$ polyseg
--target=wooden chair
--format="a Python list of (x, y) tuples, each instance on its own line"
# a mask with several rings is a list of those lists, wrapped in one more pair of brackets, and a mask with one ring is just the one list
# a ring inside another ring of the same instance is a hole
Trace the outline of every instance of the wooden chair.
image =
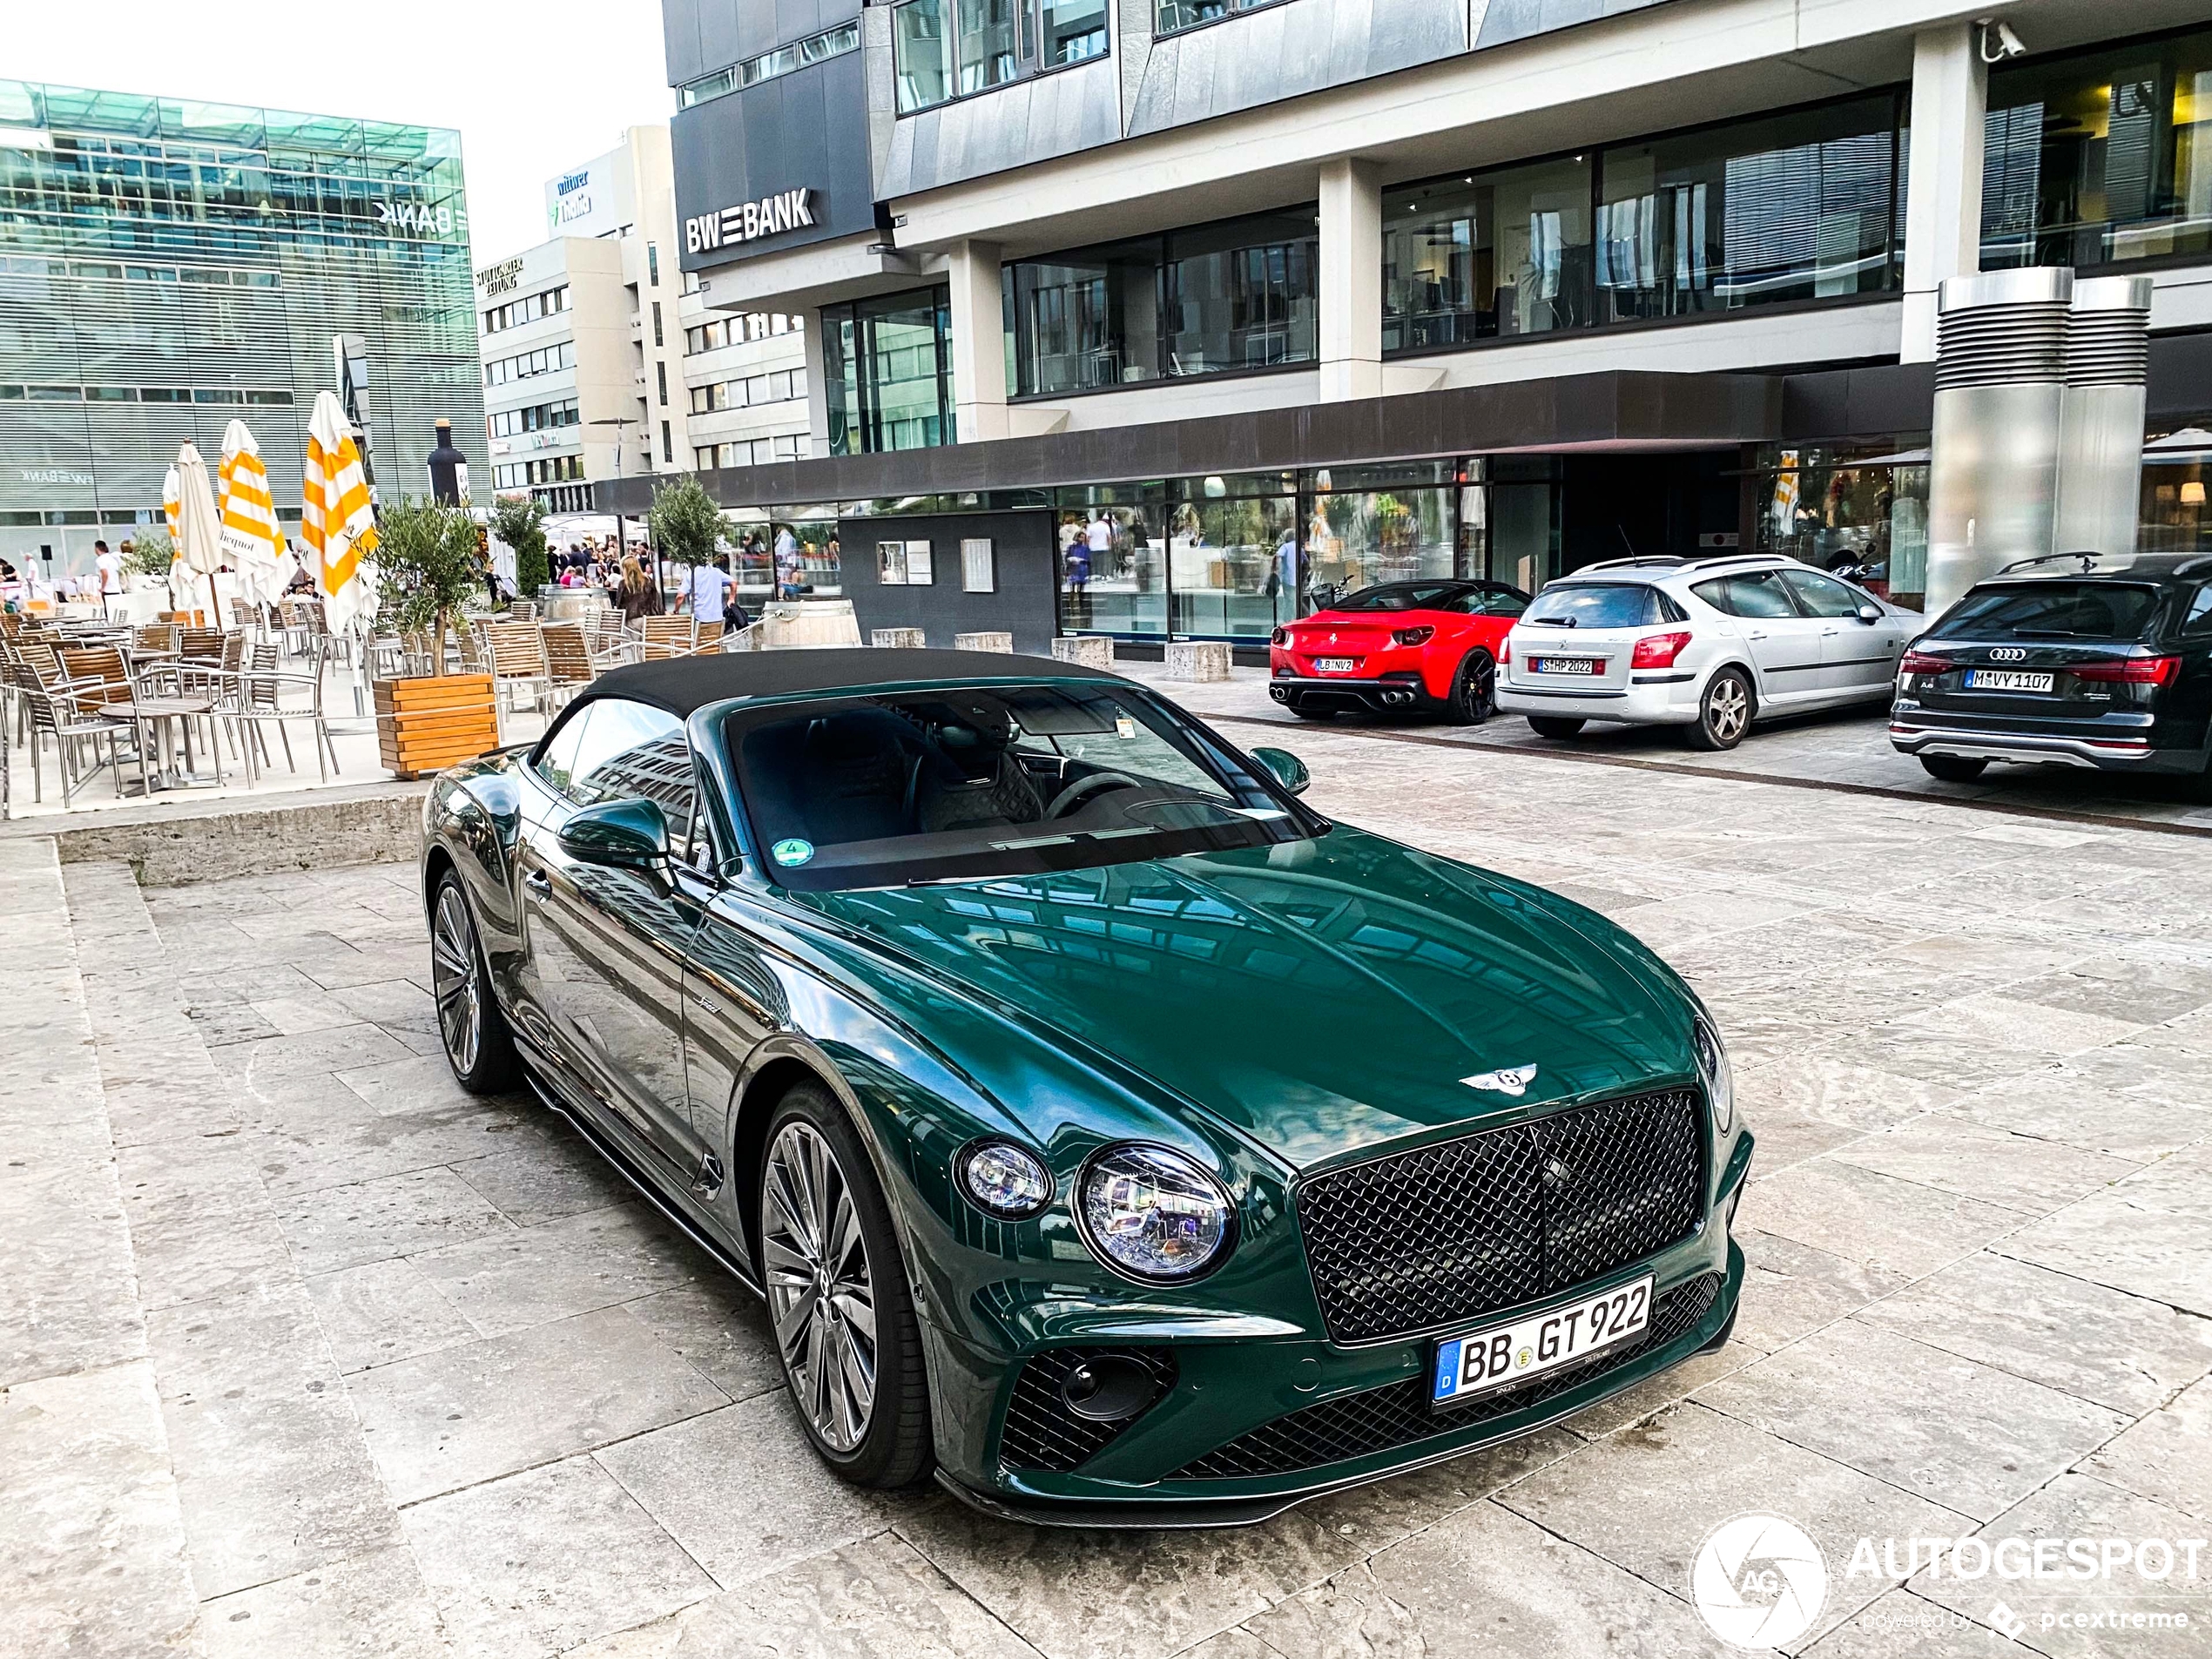
[[(132, 737), (144, 787), (145, 781), (145, 756), (137, 747), (132, 725), (106, 717), (97, 705), (86, 705), (71, 687), (54, 651), (41, 644), (24, 644), (10, 661), (27, 725), (36, 801), (44, 801), (40, 734), (54, 737), (65, 806), (73, 803), (74, 796), (105, 766), (119, 779), (125, 737)], [(91, 758), (89, 766), (80, 764), (88, 746)]]
[(583, 624), (570, 623), (541, 624), (548, 681), (548, 708), (563, 705), (597, 675)]
[(223, 656), (226, 640), (239, 636), (237, 631), (213, 628), (185, 628), (181, 630), (176, 649), (184, 661), (219, 664)]
[(488, 624), (484, 631), (490, 652), (496, 702), (503, 691), (509, 711), (514, 711), (516, 691), (526, 685), (531, 690), (534, 704), (543, 698), (550, 684), (543, 636), (538, 624), (523, 623)]
[(167, 623), (138, 625), (132, 630), (131, 643), (134, 650), (147, 652), (174, 652), (179, 650), (179, 639), (187, 630), (178, 624)]
[(689, 614), (643, 617), (640, 626), (644, 644), (643, 655), (644, 660), (662, 660), (691, 654), (698, 642), (694, 620)]

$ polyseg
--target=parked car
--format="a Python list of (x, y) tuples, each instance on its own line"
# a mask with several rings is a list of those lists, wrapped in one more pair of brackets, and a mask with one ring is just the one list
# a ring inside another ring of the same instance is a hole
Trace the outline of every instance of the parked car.
[(1320, 718), (1350, 709), (1438, 712), (1460, 724), (1479, 723), (1493, 711), (1495, 669), (1503, 637), (1528, 603), (1528, 594), (1507, 583), (1435, 578), (1379, 584), (1339, 599), (1297, 623), (1276, 629), (1271, 639), (1271, 697), (1301, 718)]
[(1524, 714), (1539, 735), (1571, 738), (1589, 721), (1678, 725), (1692, 748), (1733, 749), (1762, 717), (1887, 699), (1903, 645), (1921, 618), (1860, 588), (1794, 560), (1775, 556), (1645, 558), (1596, 563), (1545, 586), (1508, 634), (1497, 698), (1501, 710)]
[(1902, 660), (1892, 718), (1892, 742), (1939, 779), (1966, 782), (1980, 775), (1993, 760), (2205, 776), (2212, 762), (2212, 559), (2195, 555), (2108, 556), (2067, 554), (2021, 562), (1974, 587), (1919, 637)]
[(972, 653), (825, 651), (704, 657), (615, 669), (587, 687), (540, 740), (445, 772), (428, 795), (421, 874), (444, 1051), (463, 1088), (482, 1093), (525, 1081), (700, 1245), (765, 1298), (800, 1424), (823, 1460), (851, 1482), (887, 1488), (927, 1474), (989, 1513), (1069, 1524), (1225, 1524), (1539, 1427), (1726, 1340), (1745, 1269), (1729, 1229), (1752, 1152), (1719, 1040), (1694, 994), (1631, 935), (1561, 897), (1322, 818), (1300, 802), (1305, 768), (1280, 750), (1244, 753), (1147, 688), (1102, 671)]

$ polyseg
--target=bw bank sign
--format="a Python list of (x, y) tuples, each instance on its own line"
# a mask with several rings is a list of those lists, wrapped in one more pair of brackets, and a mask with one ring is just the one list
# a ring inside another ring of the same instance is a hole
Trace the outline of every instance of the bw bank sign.
[(685, 222), (686, 249), (691, 254), (817, 226), (813, 190), (801, 188), (727, 207), (717, 212), (686, 218)]

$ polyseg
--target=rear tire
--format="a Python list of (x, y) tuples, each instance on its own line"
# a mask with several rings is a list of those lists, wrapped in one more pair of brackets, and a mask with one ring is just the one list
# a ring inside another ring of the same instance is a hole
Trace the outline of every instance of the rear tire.
[(1701, 701), (1697, 720), (1684, 729), (1684, 738), (1691, 749), (1705, 752), (1731, 751), (1741, 743), (1754, 717), (1756, 705), (1750, 682), (1741, 671), (1725, 667), (1711, 676)]
[(1455, 675), (1445, 716), (1449, 724), (1471, 726), (1486, 722), (1495, 711), (1495, 663), (1487, 651), (1479, 648), (1469, 652), (1462, 661)]
[(1937, 753), (1923, 753), (1919, 758), (1921, 765), (1931, 776), (1941, 780), (1958, 783), (1972, 782), (1980, 777), (1990, 763), (1985, 759)]
[[(857, 1487), (887, 1490), (910, 1486), (927, 1474), (934, 1462), (929, 1400), (919, 1325), (894, 1224), (865, 1145), (840, 1103), (822, 1085), (799, 1083), (784, 1096), (772, 1116), (761, 1158), (758, 1243), (775, 1338), (797, 1413), (817, 1453), (837, 1475)], [(846, 1384), (865, 1378), (869, 1397), (860, 1411)]]
[(1530, 715), (1526, 717), (1532, 730), (1539, 736), (1557, 740), (1571, 739), (1578, 734), (1587, 723), (1582, 718), (1542, 715)]
[(520, 1081), (520, 1062), (510, 1028), (491, 987), (486, 960), (460, 875), (450, 868), (443, 874), (432, 900), (430, 922), (433, 992), (445, 1054), (458, 1084), (470, 1095), (487, 1096), (508, 1092)]

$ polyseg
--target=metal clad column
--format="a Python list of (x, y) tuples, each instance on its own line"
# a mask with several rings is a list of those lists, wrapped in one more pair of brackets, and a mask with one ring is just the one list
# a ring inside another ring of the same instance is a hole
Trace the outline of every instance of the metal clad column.
[(2147, 275), (2077, 280), (2072, 302), (2053, 550), (2128, 554), (2134, 550), (2138, 531), (2146, 396), (2148, 325), (2154, 284)]
[(1932, 427), (1927, 611), (1932, 617), (2006, 563), (2052, 551), (2073, 273), (2063, 267), (2035, 267), (1949, 279), (1942, 284)]

